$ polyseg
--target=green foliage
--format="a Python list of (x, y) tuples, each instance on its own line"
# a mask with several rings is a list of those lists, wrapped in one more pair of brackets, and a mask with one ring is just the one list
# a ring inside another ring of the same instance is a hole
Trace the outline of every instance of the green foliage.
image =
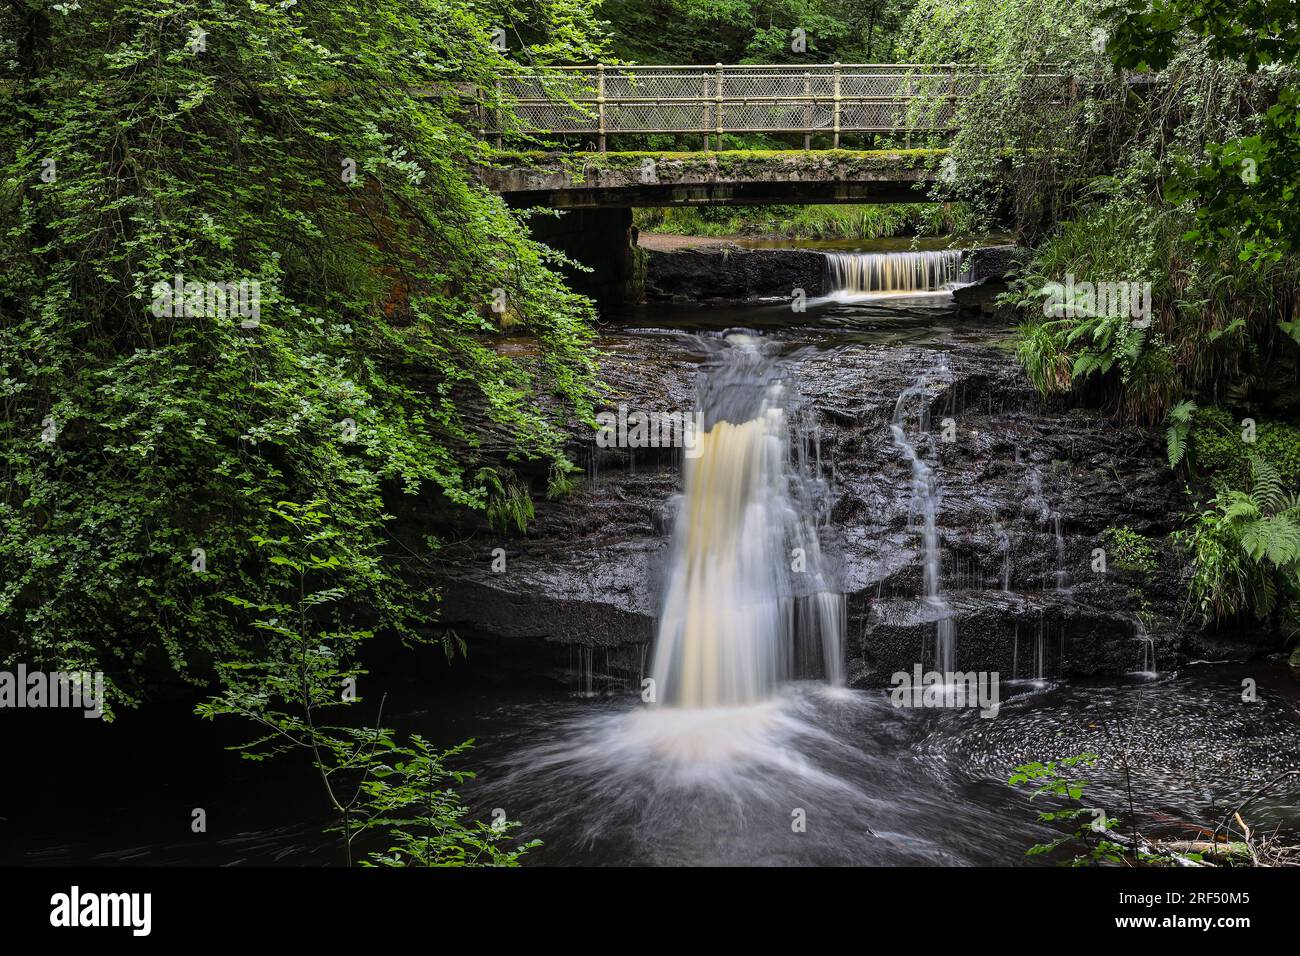
[(1188, 458), (1196, 475), (1206, 480), (1217, 491), (1246, 487), (1250, 478), (1252, 456), (1258, 457), (1277, 473), (1287, 487), (1300, 488), (1300, 428), (1276, 421), (1264, 421), (1256, 423), (1254, 443), (1248, 442), (1243, 438), (1244, 427), (1226, 409), (1211, 407), (1193, 412), (1188, 438)]
[(373, 554), (355, 554), (321, 501), (300, 505), (282, 501), (270, 511), (278, 533), (271, 537), (256, 536), (253, 543), (266, 563), (286, 573), (282, 590), (269, 601), (226, 594), (229, 603), (255, 615), (250, 625), (261, 637), (259, 648), (247, 659), (221, 661), (217, 666), (221, 691), (195, 709), (202, 718), (237, 715), (258, 727), (257, 737), (236, 747), (246, 759), (258, 761), (293, 751), (305, 751), (318, 775), (348, 862), (352, 866), (356, 840), (373, 831), (384, 832), (392, 845), (373, 859), (387, 865), (512, 865), (534, 842), (509, 850), (497, 846), (511, 827), (463, 822), (467, 812), (447, 781), (459, 783), (473, 775), (447, 769), (445, 763), (467, 750), (468, 742), (442, 754), (431, 750), (424, 739), (414, 736), (408, 746), (398, 746), (390, 729), (381, 726), (383, 703), (374, 727), (333, 722), (332, 714), (361, 706), (363, 698), (355, 692), (366, 671), (358, 664), (358, 652), (374, 631), (356, 625), (357, 604), (376, 584)]
[(1198, 241), (1211, 244), (1225, 237), (1242, 240), (1240, 258), (1264, 265), (1300, 251), (1300, 207), (1295, 172), (1300, 166), (1300, 94), (1286, 68), (1300, 64), (1300, 19), (1291, 0), (1248, 0), (1230, 5), (1206, 0), (1124, 0), (1111, 49), (1118, 64), (1126, 67), (1166, 69), (1190, 37), (1203, 38), (1209, 55), (1218, 60), (1239, 62), (1256, 77), (1265, 78), (1259, 66), (1275, 67), (1270, 76), (1286, 76), (1289, 85), (1279, 90), (1270, 105), (1254, 118), (1252, 133), (1209, 142), (1203, 156), (1192, 155), (1182, 162), (1170, 186), (1171, 201), (1195, 203), (1198, 227), (1191, 232)]
[[(605, 0), (601, 11), (612, 23), (616, 52), (634, 62), (669, 64), (762, 63), (890, 62), (894, 59), (907, 0)], [(805, 30), (807, 52), (793, 51), (791, 32), (795, 27)]]
[[(1043, 395), (1085, 390), (1088, 385), (1124, 419), (1152, 423), (1167, 419), (1184, 394), (1206, 390), (1239, 397), (1251, 388), (1262, 394), (1281, 389), (1296, 365), (1296, 349), (1280, 331), (1277, 318), (1294, 308), (1298, 273), (1286, 264), (1261, 270), (1241, 265), (1234, 256), (1210, 263), (1183, 237), (1188, 220), (1185, 212), (1141, 198), (1141, 177), (1132, 171), (1122, 179), (1111, 178), (1095, 180), (1089, 194), (1096, 201), (1037, 247), (1028, 268), (1006, 298), (1036, 317), (1021, 328), (1019, 353), (1033, 380), (1043, 365), (1053, 372), (1066, 362), (1070, 371), (1044, 379)], [(1150, 327), (1139, 328), (1130, 314), (1098, 314), (1075, 303), (1053, 310), (1047, 300), (1069, 279), (1076, 283), (1150, 283)], [(1186, 435), (1181, 425), (1171, 433), (1171, 454)], [(1043, 314), (1053, 311), (1064, 316), (1054, 319)]]
[(554, 463), (549, 473), (546, 494), (548, 499), (558, 499), (566, 497), (578, 487), (578, 481), (573, 475), (580, 470), (575, 465), (562, 463)]
[(1032, 384), (1041, 397), (1046, 399), (1069, 390), (1071, 362), (1069, 356), (1062, 351), (1059, 337), (1053, 324), (1045, 321), (1029, 321), (1018, 325), (1015, 348), (1017, 357), (1025, 369)]
[[(944, 189), (967, 201), (974, 214), (994, 217), (1007, 211), (1019, 236), (1035, 247), (1035, 259), (1014, 302), (1041, 315), (1042, 288), (1071, 274), (1077, 282), (1152, 282), (1153, 323), (1145, 335), (1119, 322), (1084, 316), (1054, 324), (1032, 319), (1022, 329), (1022, 356), (1035, 384), (1044, 395), (1076, 391), (1104, 401), (1121, 418), (1150, 423), (1160, 422), (1181, 399), (1198, 395), (1239, 400), (1249, 391), (1269, 391), (1294, 381), (1300, 318), (1297, 314), (1298, 261), (1282, 237), (1296, 235), (1295, 159), (1282, 140), (1300, 136), (1284, 70), (1252, 71), (1256, 61), (1293, 63), (1297, 32), (1277, 43), (1262, 20), (1262, 1), (1231, 8), (1190, 0), (1125, 3), (1116, 12), (1106, 0), (974, 0), (918, 0), (909, 19), (909, 61), (989, 63), (989, 77), (961, 104), (948, 159), (955, 181)], [(1114, 64), (1129, 66), (1145, 61), (1163, 68), (1135, 95)], [(1066, 103), (1035, 75), (1044, 63), (1075, 80)], [(1109, 28), (1114, 35), (1104, 49), (1094, 40)]]
[(875, 239), (902, 236), (951, 236), (967, 232), (973, 224), (961, 207), (918, 203), (904, 204), (708, 207), (674, 207), (639, 209), (635, 211), (638, 226), (646, 231), (693, 236), (767, 236), (804, 239)]
[(1283, 633), (1300, 632), (1300, 564), (1297, 560), (1300, 524), (1296, 493), (1300, 486), (1300, 428), (1268, 420), (1256, 424), (1253, 443), (1246, 441), (1243, 426), (1225, 409), (1213, 407), (1193, 410), (1188, 415), (1186, 459), (1194, 477), (1208, 485), (1214, 497), (1188, 518), (1188, 526), (1176, 535), (1192, 559), (1188, 599), (1204, 623), (1223, 621), (1248, 614), (1260, 621), (1271, 622)]
[(1198, 408), (1195, 402), (1188, 400), (1179, 403), (1170, 410), (1167, 417), (1168, 426), (1166, 436), (1168, 461), (1171, 468), (1176, 468), (1185, 456), (1188, 438), (1192, 427), (1193, 417)]
[(1188, 527), (1176, 535), (1191, 556), (1193, 572), (1188, 595), (1204, 622), (1219, 621), (1247, 613), (1262, 621), (1275, 616), (1280, 626), (1293, 631), (1300, 620), (1300, 497), (1273, 466), (1254, 453), (1250, 454), (1251, 484), (1249, 491), (1228, 489), (1218, 492), (1208, 508), (1191, 517)]
[[(1082, 845), (1086, 852), (1072, 856), (1067, 865), (1082, 866), (1101, 863), (1122, 864), (1125, 858), (1125, 849), (1106, 837), (1107, 832), (1113, 830), (1119, 821), (1107, 817), (1103, 812), (1080, 806), (1039, 813), (1039, 821), (1053, 823), (1083, 821), (1073, 831), (1053, 841), (1032, 846), (1025, 853), (1030, 856), (1047, 854), (1067, 845)], [(1088, 780), (1074, 778), (1070, 772), (1077, 767), (1091, 767), (1099, 757), (1093, 753), (1086, 753), (1057, 761), (1033, 762), (1017, 766), (1008, 781), (1009, 786), (1032, 785), (1031, 799), (1046, 795), (1073, 802), (1081, 802)]]
[(489, 489), (489, 497), (486, 510), (489, 526), (505, 531), (512, 526), (521, 532), (526, 531), (528, 524), (535, 516), (533, 501), (528, 490), (513, 473), (502, 474), (495, 468), (485, 468), (480, 470), (478, 477)]
[(362, 785), (365, 827), (382, 831), (391, 843), (383, 850), (373, 851), (363, 865), (393, 867), (416, 866), (491, 866), (514, 867), (527, 851), (541, 845), (541, 840), (531, 840), (510, 849), (502, 845), (507, 835), (520, 825), (514, 821), (464, 822), (468, 812), (453, 787), (475, 776), (472, 772), (452, 770), (446, 764), (469, 749), (474, 741), (468, 741), (441, 753), (431, 749), (425, 738), (412, 734), (408, 747), (389, 750), (386, 761), (378, 762)]
[[(902, 62), (981, 64), (987, 73), (958, 105), (948, 159), (944, 160), (952, 179), (935, 190), (968, 202), (973, 212), (990, 222), (1009, 217), (1021, 238), (1032, 242), (1068, 213), (1075, 186), (1097, 170), (1115, 122), (1115, 91), (1104, 58), (1091, 47), (1092, 32), (1101, 21), (1102, 0), (1035, 0), (1027, 3), (1004, 0), (918, 0), (911, 8), (903, 33)], [(1079, 78), (1076, 98), (1063, 103), (1060, 84), (1042, 78), (1043, 72)], [(934, 85), (935, 98), (917, 109), (922, 113), (949, 107), (944, 88)], [(928, 91), (922, 80), (918, 92)]]
[(1110, 527), (1105, 529), (1102, 536), (1103, 544), (1107, 552), (1110, 566), (1124, 570), (1138, 571), (1148, 573), (1153, 572), (1157, 567), (1155, 546), (1147, 537), (1138, 532), (1126, 527)]
[[(555, 253), (528, 239), (521, 218), (478, 184), (470, 170), (488, 151), (460, 122), (465, 113), (453, 83), (492, 85), (515, 64), (490, 46), (491, 28), (506, 25), (519, 58), (543, 64), (598, 54), (590, 0), (541, 0), (527, 5), (459, 0), (316, 0), (270, 5), (208, 0), (86, 0), (65, 10), (38, 0), (17, 0), (0, 8), (0, 467), (0, 663), (106, 671), (118, 699), (138, 696), (137, 679), (166, 672), (201, 680), (213, 661), (237, 656), (248, 640), (221, 593), (269, 606), (285, 579), (283, 566), (260, 576), (253, 541), (269, 537), (267, 510), (279, 500), (326, 500), (344, 549), (366, 555), (389, 536), (387, 500), (420, 492), (477, 510), (496, 500), (485, 468), (532, 458), (564, 469), (563, 426), (568, 417), (590, 419), (594, 382), (589, 303), (563, 286)], [(432, 613), (432, 595), (407, 583), (429, 573), (426, 553), (389, 548), (403, 558), (368, 563), (376, 629)], [(260, 319), (254, 327), (201, 308), (154, 314), (153, 287), (179, 274), (191, 282), (260, 282)], [(512, 328), (538, 343), (522, 360), (495, 347), (504, 319), (488, 306), (496, 289), (506, 292)], [(517, 522), (526, 512), (515, 489), (496, 512)], [(206, 553), (206, 571), (190, 570), (195, 548)]]

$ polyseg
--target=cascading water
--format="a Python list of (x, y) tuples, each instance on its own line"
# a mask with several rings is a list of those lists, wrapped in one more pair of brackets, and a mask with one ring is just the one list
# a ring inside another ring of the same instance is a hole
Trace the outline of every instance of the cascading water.
[(1014, 624), (1013, 653), (1012, 680), (1018, 678), (1019, 672), (1018, 668), (1019, 650), (1020, 624), (1018, 620)]
[[(997, 720), (943, 719), (941, 714), (899, 709), (878, 688), (829, 694), (807, 682), (791, 682), (771, 692), (771, 683), (842, 630), (843, 614), (813, 530), (830, 556), (832, 531), (823, 530), (815, 432), (779, 379), (822, 359), (778, 366), (752, 340), (707, 338), (709, 374), (698, 376), (708, 427), (685, 459), (657, 648), (644, 676), (658, 675), (657, 707), (632, 692), (597, 704), (546, 697), (520, 706), (491, 699), (479, 719), (496, 721), (483, 736), (486, 771), (468, 794), (476, 808), (505, 807), (525, 823), (522, 837), (542, 837), (545, 863), (688, 865), (1007, 863), (1021, 859), (1034, 814), (1016, 813), (998, 786), (986, 786), (1032, 755), (1103, 750), (1117, 725), (1132, 726), (1149, 773), (1150, 806), (1190, 809), (1180, 820), (1214, 815), (1259, 769), (1259, 754), (1275, 753), (1279, 773), (1300, 718), (1300, 697), (1281, 701), (1289, 716), (1276, 735), (1242, 750), (1239, 710), (1220, 670), (1168, 676), (1168, 691), (1155, 697), (1124, 685), (1062, 684), (1049, 693), (1009, 695)], [(950, 510), (950, 488), (939, 469), (939, 414), (965, 417), (971, 406), (941, 411), (933, 401), (940, 372), (926, 366), (928, 380), (907, 391), (894, 410), (889, 475), (869, 475), (874, 487), (847, 486), (870, 503), (910, 503), (912, 549), (924, 556), (926, 599), (1006, 614), (1013, 629), (1012, 674), (1039, 681), (1061, 670), (1047, 649), (1066, 614), (1064, 596), (954, 595), (959, 576), (941, 553), (936, 521)], [(979, 537), (997, 548), (1005, 531), (1001, 588), (1052, 587), (1052, 569), (1067, 570), (1052, 551), (1047, 508), (1034, 466), (1045, 446), (1032, 436), (1020, 451), (1027, 483), (1005, 485), (1017, 524)], [(992, 625), (963, 651), (963, 668), (999, 664), (1001, 621), (979, 614)], [(952, 627), (926, 625), (922, 662), (952, 660)], [(1228, 765), (1226, 752), (1243, 773), (1209, 778), (1215, 795), (1190, 800), (1187, 779)], [(1127, 780), (1099, 767), (1098, 799), (1119, 804)], [(900, 598), (909, 586), (892, 561), (878, 572), (879, 588)], [(843, 432), (820, 456), (827, 475), (843, 464)], [(965, 526), (983, 502), (977, 490), (952, 514)], [(807, 572), (788, 571), (797, 546), (806, 548)], [(833, 393), (817, 404), (857, 411)], [(1148, 640), (1139, 640), (1143, 669), (1153, 668)], [(900, 367), (912, 368), (932, 351), (900, 357)], [(1038, 556), (1048, 573), (1039, 579), (1029, 556)], [(933, 407), (936, 428), (928, 435), (925, 409)], [(852, 564), (843, 579), (865, 587)], [(818, 631), (823, 614), (836, 623)], [(838, 649), (825, 657), (838, 668)]]
[(1065, 566), (1065, 541), (1063, 536), (1061, 515), (1059, 511), (1052, 511), (1051, 516), (1053, 528), (1057, 564), (1055, 574), (1055, 589), (1059, 592), (1065, 589), (1067, 577)]
[(1034, 678), (1037, 684), (1045, 683), (1046, 661), (1046, 615), (1044, 610), (1040, 608), (1037, 633), (1035, 638), (1034, 655)]
[(963, 253), (959, 250), (887, 253), (826, 253), (826, 263), (829, 289), (834, 292), (856, 294), (894, 294), (949, 291), (961, 282), (963, 277), (962, 263)]
[(1157, 676), (1154, 639), (1150, 636), (1143, 621), (1140, 616), (1135, 615), (1133, 619), (1134, 631), (1134, 638), (1138, 645), (1138, 652), (1139, 662), (1136, 674), (1147, 677), (1153, 677)]
[(843, 684), (844, 600), (825, 569), (809, 496), (819, 476), (808, 473), (806, 448), (798, 457), (804, 468), (792, 463), (786, 405), (789, 396), (776, 362), (753, 336), (732, 334), (718, 368), (701, 377), (699, 410), (705, 427), (684, 459), (684, 491), (678, 500), (666, 594), (651, 668), (659, 703), (696, 708), (750, 705), (770, 697), (780, 681), (818, 671), (833, 685)]
[[(904, 425), (907, 401), (915, 396), (924, 395), (927, 382), (925, 376), (899, 394), (890, 428), (894, 442), (912, 468), (912, 515), (919, 513), (922, 520), (922, 534), (924, 549), (923, 582), (926, 602), (936, 611), (935, 669), (946, 675), (955, 671), (955, 628), (948, 605), (941, 592), (941, 568), (936, 516), (938, 495), (933, 470), (918, 453), (914, 445), (908, 441)], [(928, 432), (928, 409), (923, 406), (918, 419), (921, 433)]]

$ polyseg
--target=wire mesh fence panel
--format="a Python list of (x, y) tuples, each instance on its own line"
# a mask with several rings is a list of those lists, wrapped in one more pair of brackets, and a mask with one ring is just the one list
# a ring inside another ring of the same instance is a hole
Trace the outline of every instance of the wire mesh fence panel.
[[(979, 93), (982, 85), (996, 75), (986, 70), (953, 64), (783, 64), (779, 65), (599, 66), (527, 71), (504, 75), (497, 81), (496, 94), (525, 130), (543, 133), (595, 133), (603, 147), (606, 133), (711, 133), (948, 131), (959, 121), (962, 102)], [(1064, 110), (1071, 96), (1071, 78), (1046, 69), (1021, 75), (1021, 95)], [(499, 136), (501, 123), (496, 111), (487, 110), (488, 131)]]

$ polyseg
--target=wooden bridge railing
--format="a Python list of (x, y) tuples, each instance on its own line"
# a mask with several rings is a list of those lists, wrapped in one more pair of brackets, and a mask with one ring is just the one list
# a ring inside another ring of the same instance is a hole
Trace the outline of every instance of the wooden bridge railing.
[[(973, 94), (990, 72), (957, 64), (837, 64), (821, 65), (599, 66), (556, 68), (503, 75), (497, 82), (497, 94), (524, 127), (542, 133), (591, 135), (603, 153), (608, 134), (699, 133), (706, 138), (732, 133), (803, 133), (805, 149), (815, 133), (830, 133), (837, 148), (841, 132), (880, 133), (951, 130), (961, 100)], [(1028, 78), (1047, 99), (1068, 97), (1072, 78), (1047, 69)], [(499, 139), (504, 131), (496, 110), (484, 110), (484, 132)]]

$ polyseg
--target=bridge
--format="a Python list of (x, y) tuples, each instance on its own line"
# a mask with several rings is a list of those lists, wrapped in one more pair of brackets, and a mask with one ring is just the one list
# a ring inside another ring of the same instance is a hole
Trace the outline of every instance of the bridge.
[[(950, 131), (963, 101), (996, 73), (984, 68), (951, 64), (833, 64), (821, 65), (593, 66), (527, 70), (502, 76), (496, 81), (495, 100), (508, 111), (481, 107), (481, 130), (499, 144), (514, 123), (538, 133), (572, 135), (591, 140), (591, 151), (605, 152), (610, 136), (625, 134), (696, 134), (708, 151), (712, 139), (720, 150), (727, 134), (804, 134), (804, 149), (810, 149), (814, 135), (827, 134), (830, 148), (839, 149), (843, 133), (879, 134)], [(1040, 92), (1046, 100), (1065, 101), (1074, 84), (1070, 76), (1041, 66), (1024, 76), (1031, 96)]]
[[(562, 219), (534, 217), (534, 234), (597, 270), (598, 281), (572, 276), (601, 300), (632, 297), (640, 265), (630, 210), (636, 206), (924, 202), (940, 175), (944, 141), (960, 120), (962, 104), (998, 74), (985, 68), (952, 64), (833, 64), (822, 65), (590, 66), (513, 71), (498, 78), (492, 91), (478, 91), (469, 121), (498, 148), (497, 161), (480, 172), (485, 184), (512, 204), (570, 210)], [(1016, 75), (1049, 111), (1068, 106), (1074, 95), (1075, 81), (1065, 73), (1043, 66)], [(727, 136), (803, 139), (776, 150), (728, 150)], [(645, 136), (675, 138), (673, 150), (646, 150)], [(615, 138), (640, 149), (618, 152), (608, 148)], [(526, 151), (539, 140), (561, 149)], [(859, 149), (844, 148), (852, 138)]]
[[(986, 68), (950, 64), (832, 64), (823, 65), (593, 66), (522, 70), (498, 77), (491, 98), (478, 97), (472, 113), (481, 135), (498, 146), (558, 137), (567, 151), (505, 154), (484, 176), (485, 183), (513, 203), (575, 209), (619, 208), (632, 206), (812, 202), (894, 202), (918, 199), (935, 178), (939, 154), (911, 149), (914, 133), (933, 149), (959, 121), (963, 102), (1000, 75)], [(1063, 72), (1037, 66), (1018, 76), (1028, 94), (1051, 109), (1069, 104), (1076, 81)], [(803, 157), (793, 150), (742, 151), (725, 149), (727, 136), (802, 137)], [(610, 153), (610, 138), (667, 136), (680, 140), (672, 151)], [(841, 150), (845, 136), (852, 136), (869, 149)], [(702, 143), (703, 154), (681, 152), (682, 144)], [(876, 149), (881, 139), (890, 141), (888, 149)]]

